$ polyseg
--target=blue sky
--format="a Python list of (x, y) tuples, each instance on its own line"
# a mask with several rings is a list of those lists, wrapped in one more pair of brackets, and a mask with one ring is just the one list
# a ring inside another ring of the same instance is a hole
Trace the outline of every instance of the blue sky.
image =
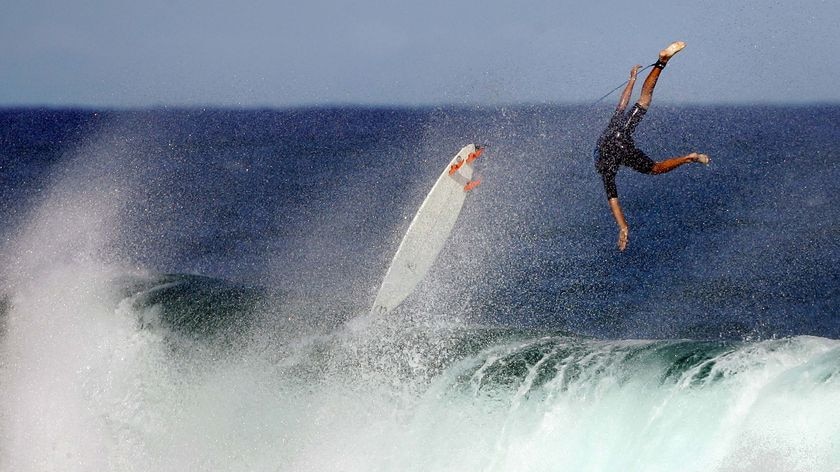
[(769, 1), (752, 0), (628, 1), (566, 1), (562, 0), (474, 1), (281, 0), (229, 1), (146, 0), (133, 2), (94, 0), (43, 1), (5, 0), (0, 7), (0, 105), (175, 106), (225, 105), (282, 107), (315, 104), (368, 104), (377, 105), (543, 103), (589, 102), (622, 82), (633, 63), (653, 63), (659, 50), (673, 40), (682, 39), (689, 45), (670, 65), (657, 90), (657, 100), (681, 103), (777, 103), (840, 102), (840, 62), (835, 58), (840, 47), (840, 2), (831, 0)]

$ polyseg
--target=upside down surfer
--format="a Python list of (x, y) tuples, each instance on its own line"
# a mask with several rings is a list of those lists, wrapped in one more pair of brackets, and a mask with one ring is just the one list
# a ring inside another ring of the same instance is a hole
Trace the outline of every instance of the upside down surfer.
[(639, 100), (629, 112), (624, 113), (629, 102), (640, 66), (634, 66), (615, 112), (607, 127), (599, 139), (596, 151), (596, 170), (601, 174), (610, 207), (619, 229), (618, 248), (623, 251), (626, 247), (629, 237), (629, 229), (619, 203), (615, 180), (619, 167), (623, 165), (642, 173), (654, 175), (666, 173), (686, 163), (693, 162), (708, 164), (710, 159), (707, 155), (694, 152), (686, 155), (656, 162), (651, 159), (636, 147), (632, 135), (651, 103), (653, 90), (661, 72), (672, 57), (686, 46), (684, 42), (675, 42), (660, 52), (658, 60), (645, 80)]

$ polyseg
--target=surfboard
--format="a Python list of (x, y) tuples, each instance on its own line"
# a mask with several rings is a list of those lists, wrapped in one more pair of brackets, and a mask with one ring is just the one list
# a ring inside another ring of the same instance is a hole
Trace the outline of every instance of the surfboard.
[(371, 310), (373, 314), (384, 315), (391, 311), (410, 295), (432, 266), (437, 256), (443, 248), (458, 218), (468, 192), (478, 185), (478, 181), (471, 180), (473, 173), (472, 162), (482, 153), (483, 147), (470, 144), (461, 149), (450, 161), (429, 192), (414, 217), (393, 259), (380, 288)]

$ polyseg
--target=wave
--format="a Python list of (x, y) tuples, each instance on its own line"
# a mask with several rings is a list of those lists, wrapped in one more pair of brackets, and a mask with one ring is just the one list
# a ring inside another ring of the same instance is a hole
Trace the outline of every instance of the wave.
[[(112, 293), (68, 290), (58, 305), (74, 307), (87, 314), (65, 325), (65, 336), (56, 338), (42, 330), (27, 328), (20, 316), (48, 308), (40, 296), (12, 297), (4, 305), (17, 338), (6, 341), (4, 398), (23, 415), (4, 419), (4, 435), (20, 434), (3, 452), (3, 465), (20, 470), (83, 470), (100, 467), (112, 470), (470, 470), (831, 471), (840, 463), (840, 411), (840, 341), (808, 336), (761, 340), (599, 340), (565, 332), (469, 325), (459, 320), (362, 318), (327, 329), (286, 315), (313, 313), (292, 295), (205, 277), (169, 273), (157, 276), (118, 276), (99, 280)], [(50, 389), (33, 395), (34, 387)]]
[(803, 337), (755, 342), (637, 341), (602, 341), (545, 337), (492, 347), (450, 368), (427, 395), (435, 405), (421, 421), (436, 424), (437, 447), (452, 447), (460, 442), (464, 453), (473, 448), (483, 449), (482, 458), (462, 465), (487, 470), (833, 470), (840, 458), (838, 413), (832, 406), (840, 397), (840, 343), (828, 339)]
[[(366, 470), (627, 470), (831, 470), (840, 458), (840, 414), (833, 407), (840, 398), (840, 341), (808, 336), (752, 341), (641, 340), (598, 340), (567, 333), (434, 322), (408, 326), (394, 320), (366, 320), (326, 334), (297, 339), (278, 348), (269, 356), (284, 386), (282, 392), (315, 401), (317, 411), (312, 421), (341, 432), (333, 440), (354, 443), (354, 450), (331, 446)], [(371, 427), (380, 432), (359, 442), (348, 437)], [(410, 445), (396, 454), (394, 444)], [(310, 458), (311, 470), (324, 469)], [(343, 408), (365, 412), (346, 413)]]

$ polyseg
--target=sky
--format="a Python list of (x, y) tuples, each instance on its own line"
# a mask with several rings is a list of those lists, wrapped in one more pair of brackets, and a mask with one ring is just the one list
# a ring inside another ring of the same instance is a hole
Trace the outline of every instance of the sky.
[(625, 80), (632, 65), (654, 63), (658, 51), (674, 40), (684, 40), (688, 45), (669, 65), (657, 88), (657, 99), (675, 103), (840, 103), (840, 60), (840, 0), (647, 0), (639, 3), (622, 0), (425, 0), (421, 1), (377, 0), (134, 0), (3, 0), (0, 4), (0, 106), (81, 106), (106, 107), (190, 106), (280, 107), (339, 104), (408, 105), (554, 103), (590, 103)]

